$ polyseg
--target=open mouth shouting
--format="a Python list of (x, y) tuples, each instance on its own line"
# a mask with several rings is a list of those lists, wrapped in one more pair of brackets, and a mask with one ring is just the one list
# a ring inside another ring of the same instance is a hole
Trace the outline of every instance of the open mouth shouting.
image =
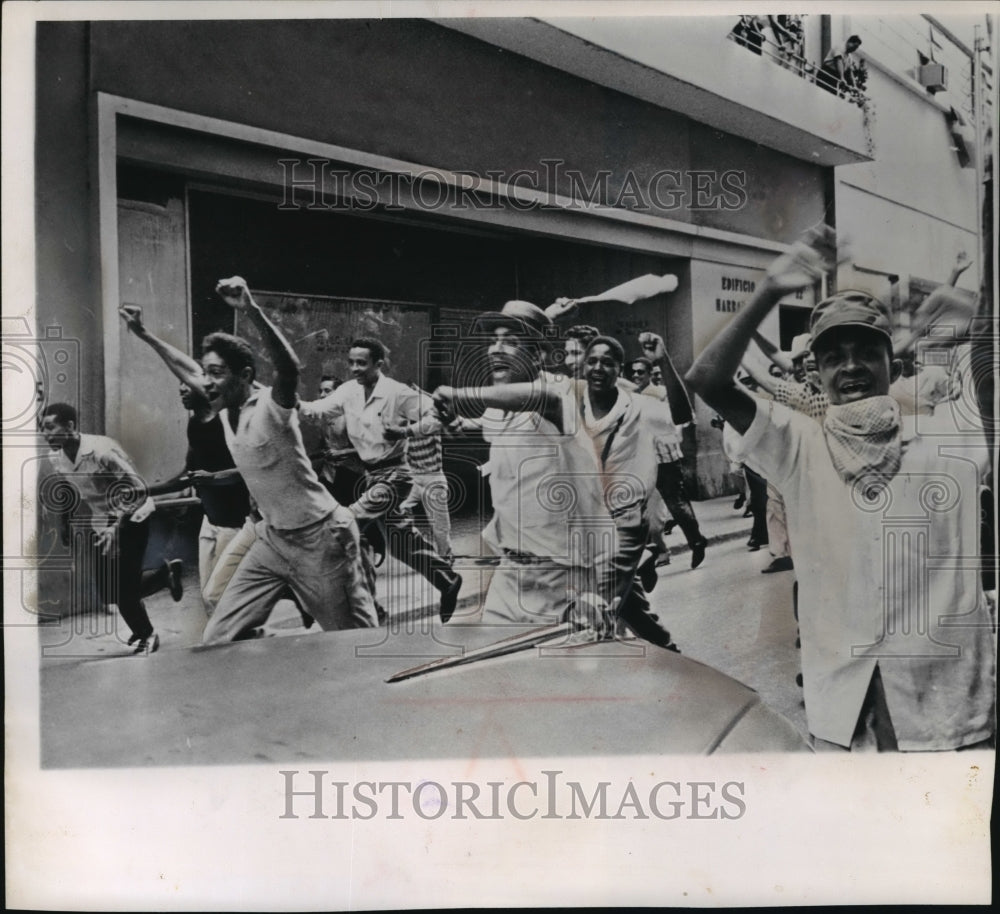
[(865, 398), (871, 395), (873, 389), (870, 378), (852, 378), (840, 382), (838, 385), (838, 390), (842, 402), (849, 402)]

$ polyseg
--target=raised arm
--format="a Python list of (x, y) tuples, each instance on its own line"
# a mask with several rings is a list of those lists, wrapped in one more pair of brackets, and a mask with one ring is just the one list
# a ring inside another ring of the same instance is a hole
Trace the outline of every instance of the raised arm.
[(577, 300), (565, 297), (560, 297), (544, 309), (545, 313), (553, 322), (570, 317), (577, 312)]
[(183, 384), (187, 385), (198, 398), (207, 404), (208, 401), (204, 391), (204, 377), (201, 366), (195, 359), (157, 337), (143, 325), (140, 308), (126, 305), (118, 309), (129, 331), (152, 348), (170, 370)]
[(832, 230), (824, 226), (822, 230), (810, 233), (807, 240), (799, 241), (773, 263), (751, 299), (704, 349), (687, 373), (685, 381), (741, 435), (748, 430), (756, 414), (756, 403), (751, 396), (737, 387), (734, 378), (754, 332), (767, 314), (781, 298), (795, 291), (812, 286), (835, 261), (835, 237)]
[(679, 427), (689, 424), (694, 416), (692, 404), (686, 388), (669, 355), (662, 337), (650, 331), (639, 332), (638, 340), (644, 356), (653, 364), (660, 367), (667, 399), (675, 424)]
[(957, 255), (956, 260), (948, 279), (945, 284), (949, 286), (955, 286), (962, 273), (966, 271), (971, 265), (973, 261), (969, 259), (966, 252), (962, 251)]
[[(948, 346), (964, 341), (978, 306), (978, 296), (973, 292), (947, 285), (941, 285), (934, 289), (912, 314), (910, 329), (894, 338), (893, 343), (894, 354), (898, 357), (910, 352), (921, 338), (932, 344)], [(934, 329), (941, 331), (939, 336)]]
[(271, 396), (278, 405), (290, 409), (296, 407), (300, 362), (291, 346), (280, 331), (269, 319), (253, 299), (243, 277), (235, 276), (219, 281), (215, 290), (231, 308), (245, 312), (259, 332), (273, 364), (275, 373)]
[(766, 371), (762, 370), (755, 364), (753, 359), (748, 358), (744, 358), (741, 363), (741, 367), (753, 380), (758, 386), (773, 397), (776, 393), (776, 388), (775, 379)]
[(794, 367), (793, 362), (789, 355), (780, 349), (757, 330), (753, 334), (753, 340), (758, 346), (764, 354), (769, 359), (786, 373), (792, 372)]

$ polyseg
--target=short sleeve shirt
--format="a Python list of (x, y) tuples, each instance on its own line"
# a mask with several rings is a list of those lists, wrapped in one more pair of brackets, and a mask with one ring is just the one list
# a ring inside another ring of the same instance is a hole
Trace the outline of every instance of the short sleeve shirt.
[(805, 702), (809, 728), (815, 736), (848, 746), (874, 669), (878, 663), (900, 749), (951, 749), (986, 739), (994, 729), (995, 651), (992, 623), (981, 585), (979, 553), (979, 491), (989, 461), (984, 435), (963, 433), (940, 417), (904, 417), (902, 467), (881, 492), (864, 492), (845, 483), (833, 467), (821, 425), (777, 403), (758, 402), (756, 416), (740, 444), (742, 460), (778, 487), (784, 498), (790, 539), (795, 545)]
[(320, 482), (305, 451), (299, 426), (297, 410), (285, 408), (274, 401), (271, 388), (260, 388), (252, 393), (240, 412), (235, 433), (232, 429), (226, 410), (221, 415), (230, 452), (264, 520), (272, 527), (283, 530), (297, 529), (317, 522), (327, 517), (338, 504)]

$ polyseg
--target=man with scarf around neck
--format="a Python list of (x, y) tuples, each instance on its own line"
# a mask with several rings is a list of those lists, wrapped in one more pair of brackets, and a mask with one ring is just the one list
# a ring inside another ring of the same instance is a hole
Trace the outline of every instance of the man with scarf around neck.
[(842, 292), (820, 302), (811, 315), (812, 346), (822, 384), (832, 403), (822, 425), (775, 402), (759, 402), (740, 390), (732, 380), (754, 331), (771, 308), (788, 293), (813, 285), (833, 263), (834, 238), (827, 228), (777, 258), (750, 301), (706, 348), (685, 377), (690, 386), (740, 434), (743, 461), (774, 482), (785, 496), (790, 534), (796, 545), (805, 708), (816, 748), (941, 750), (992, 745), (995, 731), (995, 646), (991, 614), (978, 577), (978, 485), (989, 460), (983, 437), (960, 425), (974, 409), (975, 398), (967, 398), (963, 412), (901, 420), (899, 406), (887, 393), (900, 368), (892, 353), (891, 325), (882, 305), (864, 292)]
[(582, 616), (600, 606), (602, 627), (618, 633), (620, 622), (640, 638), (668, 649), (676, 649), (669, 634), (651, 610), (635, 571), (648, 536), (647, 501), (654, 492), (657, 466), (653, 438), (672, 429), (669, 408), (656, 398), (634, 395), (617, 385), (625, 359), (619, 341), (598, 335), (588, 343), (581, 365), (583, 379), (549, 382), (540, 371), (539, 351), (551, 322), (541, 310), (526, 302), (507, 302), (502, 312), (479, 316), (477, 332), (494, 334), (488, 353), (493, 375), (491, 387), (438, 387), (433, 396), (443, 416), (481, 415), (484, 434), (490, 442), (491, 483), (495, 515), (482, 536), (501, 556), (501, 564), (494, 574), (483, 606), (483, 621), (558, 621), (575, 605)]

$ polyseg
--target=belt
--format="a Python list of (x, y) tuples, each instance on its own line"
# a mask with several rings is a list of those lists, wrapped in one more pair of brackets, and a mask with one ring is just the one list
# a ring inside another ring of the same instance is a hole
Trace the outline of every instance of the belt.
[(364, 461), (364, 469), (369, 472), (379, 471), (403, 466), (405, 462), (401, 456), (390, 460), (370, 463)]
[(517, 564), (528, 565), (554, 565), (555, 563), (551, 556), (541, 556), (525, 553), (518, 552), (513, 550), (504, 548), (502, 552), (504, 556)]

